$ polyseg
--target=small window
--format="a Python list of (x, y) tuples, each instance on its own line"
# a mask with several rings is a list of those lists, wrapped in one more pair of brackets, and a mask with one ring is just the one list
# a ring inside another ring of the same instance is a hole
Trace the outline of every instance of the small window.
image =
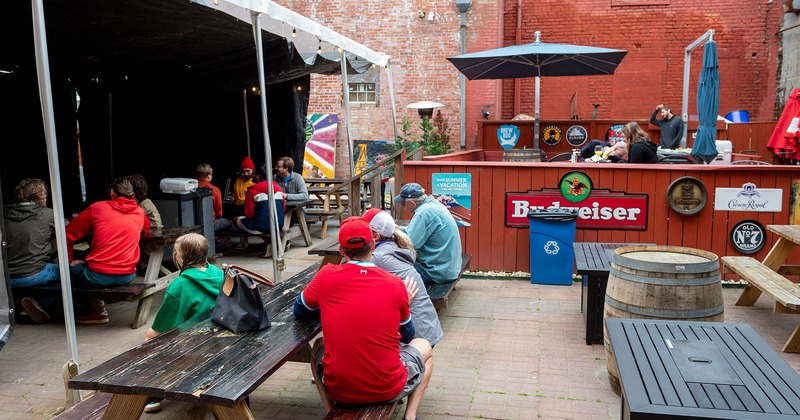
[(349, 83), (349, 95), (348, 99), (350, 103), (365, 103), (376, 104), (376, 98), (375, 83)]

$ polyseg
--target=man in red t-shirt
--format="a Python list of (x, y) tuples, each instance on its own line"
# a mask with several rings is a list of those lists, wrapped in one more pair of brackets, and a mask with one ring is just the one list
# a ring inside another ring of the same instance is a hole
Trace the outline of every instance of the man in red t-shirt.
[(342, 223), (339, 233), (340, 251), (347, 261), (340, 265), (325, 265), (295, 301), (294, 314), (299, 319), (321, 318), (323, 337), (315, 342), (312, 351), (312, 371), (326, 411), (330, 412), (334, 403), (353, 404), (370, 404), (396, 401), (409, 396), (404, 418), (414, 419), (432, 371), (433, 364), (431, 344), (423, 338), (414, 339), (414, 328), (410, 316), (409, 303), (419, 290), (411, 277), (404, 281), (370, 262), (374, 244), (372, 230), (362, 217), (350, 217)]

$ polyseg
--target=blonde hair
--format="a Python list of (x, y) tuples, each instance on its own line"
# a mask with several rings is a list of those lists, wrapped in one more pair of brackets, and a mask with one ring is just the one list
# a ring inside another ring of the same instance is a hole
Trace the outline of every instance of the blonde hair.
[(394, 241), (400, 249), (405, 249), (410, 250), (416, 260), (416, 252), (411, 240), (407, 234), (398, 227), (396, 227), (393, 233), (394, 237)]
[(633, 145), (639, 142), (645, 141), (649, 141), (649, 135), (635, 122), (633, 121), (628, 123), (623, 127), (622, 132), (627, 144), (627, 149), (629, 153)]
[(208, 246), (208, 242), (204, 236), (196, 233), (189, 233), (179, 237), (175, 242), (173, 253), (173, 260), (180, 271), (189, 268), (203, 267), (207, 265)]

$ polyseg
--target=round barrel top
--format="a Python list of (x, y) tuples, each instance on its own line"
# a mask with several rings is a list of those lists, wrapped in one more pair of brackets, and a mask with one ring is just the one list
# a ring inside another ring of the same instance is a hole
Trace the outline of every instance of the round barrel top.
[(701, 263), (711, 261), (710, 259), (702, 256), (681, 253), (662, 251), (641, 251), (637, 252), (630, 252), (624, 254), (626, 258), (647, 262), (672, 263)]
[(719, 267), (718, 257), (710, 252), (692, 248), (672, 246), (630, 246), (617, 248), (611, 262), (622, 266), (649, 271), (673, 273), (697, 273), (717, 271)]

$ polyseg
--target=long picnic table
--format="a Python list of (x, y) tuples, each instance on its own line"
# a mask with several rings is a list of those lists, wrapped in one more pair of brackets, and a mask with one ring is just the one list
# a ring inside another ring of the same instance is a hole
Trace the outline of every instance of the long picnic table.
[(113, 394), (102, 418), (109, 419), (138, 419), (150, 398), (164, 398), (198, 405), (204, 413), (204, 407), (210, 408), (216, 418), (253, 418), (245, 398), (287, 361), (301, 351), (309, 348), (309, 342), (321, 332), (320, 320), (303, 321), (294, 319), (292, 311), (294, 301), (318, 270), (319, 265), (315, 264), (272, 288), (262, 288), (261, 292), (272, 323), (270, 328), (255, 332), (233, 333), (210, 320), (210, 311), (129, 350), (71, 379), (68, 384), (69, 389), (93, 390)]

